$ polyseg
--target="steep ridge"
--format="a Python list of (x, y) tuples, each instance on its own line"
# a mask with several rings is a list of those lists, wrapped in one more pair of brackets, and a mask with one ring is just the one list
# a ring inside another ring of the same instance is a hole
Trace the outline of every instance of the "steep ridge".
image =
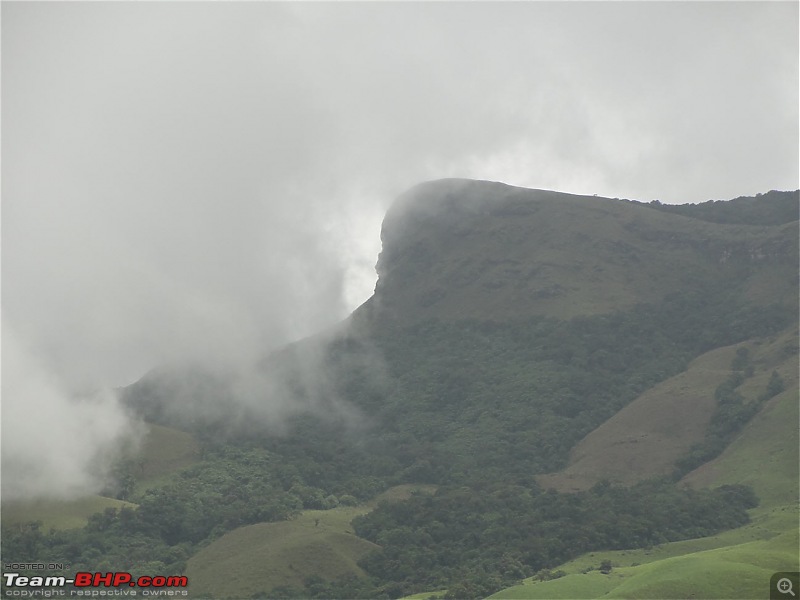
[[(491, 182), (450, 179), (421, 184), (400, 197), (388, 211), (382, 229), (383, 248), (377, 266), (379, 278), (374, 297), (367, 303), (380, 311), (381, 318), (393, 318), (405, 323), (431, 318), (511, 319), (535, 314), (567, 318), (624, 309), (642, 302), (656, 302), (676, 290), (706, 288), (735, 281), (757, 303), (792, 302), (797, 280), (796, 266), (797, 229), (792, 223), (769, 226), (712, 223), (688, 216), (655, 210), (649, 205), (612, 199), (526, 189)], [(780, 271), (785, 277), (773, 279), (769, 298), (750, 290), (765, 286), (764, 271)]]

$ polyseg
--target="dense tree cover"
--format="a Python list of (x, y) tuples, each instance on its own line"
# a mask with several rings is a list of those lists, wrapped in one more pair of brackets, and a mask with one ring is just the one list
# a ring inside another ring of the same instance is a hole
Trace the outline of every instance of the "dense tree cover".
[[(294, 419), (295, 435), (280, 439), (254, 436), (260, 444), (295, 464), (321, 467), (311, 476), (311, 483), (332, 493), (366, 497), (361, 489), (364, 480), (389, 485), (406, 482), (469, 485), (491, 481), (529, 485), (534, 475), (562, 467), (572, 446), (649, 387), (684, 370), (689, 361), (707, 350), (781, 330), (795, 319), (792, 310), (776, 306), (756, 309), (739, 306), (724, 293), (674, 295), (658, 305), (641, 306), (629, 311), (563, 321), (539, 316), (511, 323), (484, 321), (428, 321), (404, 328), (376, 328), (367, 341), (343, 337), (333, 342), (325, 366), (332, 395), (345, 399), (365, 417), (355, 429), (310, 416)], [(367, 356), (380, 356), (380, 370)]]
[[(353, 521), (357, 534), (382, 546), (382, 550), (370, 554), (360, 563), (374, 579), (370, 581), (344, 580), (337, 582), (307, 581), (304, 590), (280, 588), (268, 594), (273, 598), (309, 597), (316, 598), (396, 597), (420, 591), (448, 588), (447, 598), (481, 598), (539, 572), (543, 578), (555, 576), (545, 569), (591, 550), (643, 547), (681, 539), (704, 536), (748, 522), (746, 510), (758, 504), (750, 488), (730, 485), (711, 491), (679, 490), (667, 481), (651, 481), (629, 488), (615, 487), (603, 482), (584, 493), (564, 494), (510, 485), (494, 485), (479, 489), (460, 487), (442, 489), (434, 495), (419, 495), (400, 503), (383, 503), (374, 511)], [(612, 565), (598, 565), (610, 572)]]
[[(3, 549), (4, 559), (22, 563), (37, 562), (48, 556), (48, 561), (68, 565), (71, 571), (130, 571), (134, 576), (149, 575), (171, 575), (182, 572), (189, 557), (195, 548), (189, 541), (170, 545), (164, 541), (157, 524), (147, 522), (139, 511), (128, 507), (120, 510), (110, 509), (92, 516), (87, 526), (81, 529), (60, 531), (56, 530), (43, 531), (39, 522), (16, 525), (3, 525)], [(61, 571), (41, 571), (29, 572), (24, 570), (18, 571), (24, 575), (64, 575)]]
[(653, 208), (665, 212), (682, 215), (716, 223), (730, 224), (777, 225), (797, 221), (799, 217), (798, 191), (781, 192), (773, 190), (765, 194), (759, 194), (755, 197), (741, 197), (726, 201), (711, 201), (695, 204), (665, 204), (655, 201), (647, 205)]
[(139, 508), (108, 509), (91, 517), (84, 529), (42, 532), (41, 524), (3, 525), (3, 552), (6, 559), (22, 563), (39, 561), (46, 556), (50, 562), (69, 564), (74, 571), (129, 571), (136, 575), (172, 575), (184, 571), (186, 560), (199, 546), (237, 527), (252, 523), (289, 519), (304, 508), (329, 508), (336, 504), (322, 490), (306, 485), (291, 466), (283, 464), (265, 451), (257, 448), (243, 449), (229, 447), (208, 453), (200, 464), (184, 470), (168, 484), (148, 490), (139, 497), (133, 497)]

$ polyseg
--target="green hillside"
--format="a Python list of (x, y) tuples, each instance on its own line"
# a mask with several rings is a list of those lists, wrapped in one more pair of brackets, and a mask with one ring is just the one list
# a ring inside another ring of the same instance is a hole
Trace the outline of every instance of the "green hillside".
[[(681, 598), (768, 598), (770, 576), (777, 571), (797, 571), (797, 534), (787, 533), (767, 541), (747, 542), (710, 550), (691, 551), (674, 557), (654, 559), (650, 556), (641, 557), (631, 551), (623, 557), (610, 553), (596, 553), (594, 558), (593, 570), (585, 573), (577, 570), (572, 563), (558, 567), (570, 573), (560, 578), (513, 587), (494, 594), (490, 598), (521, 599), (640, 598), (664, 599)], [(604, 559), (616, 564), (609, 574), (603, 574), (597, 568)], [(637, 566), (617, 566), (614, 558), (622, 558), (626, 564), (637, 564), (642, 557), (646, 562)]]
[[(572, 449), (568, 466), (558, 473), (539, 476), (537, 480), (541, 485), (567, 491), (588, 488), (603, 479), (630, 484), (655, 475), (668, 475), (674, 470), (676, 461), (689, 452), (692, 445), (702, 441), (716, 408), (715, 389), (731, 375), (730, 365), (739, 352), (747, 351), (753, 371), (736, 389), (747, 400), (753, 401), (766, 390), (773, 372), (777, 372), (788, 389), (797, 389), (797, 331), (792, 329), (784, 334), (717, 349), (702, 355), (690, 363), (687, 370), (651, 388), (589, 434)], [(738, 477), (717, 483), (751, 483), (745, 475), (749, 471), (757, 472), (758, 462), (747, 460), (737, 473)], [(769, 437), (775, 445), (798, 441), (796, 436)], [(701, 473), (709, 473), (717, 469), (714, 462), (703, 467)], [(761, 491), (768, 494), (775, 488), (764, 486)], [(699, 473), (690, 478), (695, 482), (701, 481)], [(767, 404), (762, 410), (771, 410), (772, 404)], [(704, 483), (710, 486), (710, 478)]]
[(133, 462), (131, 471), (136, 482), (135, 491), (138, 495), (150, 487), (155, 486), (168, 480), (170, 475), (197, 462), (200, 458), (200, 447), (190, 433), (154, 424), (149, 424), (147, 434)]
[[(710, 537), (667, 544), (650, 549), (592, 553), (553, 569), (564, 571), (567, 575), (561, 578), (541, 582), (531, 578), (521, 585), (498, 592), (492, 598), (769, 598), (768, 584), (770, 576), (776, 571), (800, 571), (798, 529), (798, 422), (799, 418), (796, 355), (796, 332), (791, 332), (770, 340), (761, 340), (750, 345), (757, 348), (757, 362), (765, 369), (777, 368), (788, 379), (787, 389), (769, 401), (719, 457), (684, 477), (681, 484), (698, 487), (710, 487), (733, 483), (745, 483), (752, 486), (762, 503), (751, 511), (751, 524)], [(608, 576), (596, 570), (604, 560), (610, 560), (614, 568)], [(780, 359), (788, 351), (790, 358)]]
[(40, 499), (28, 501), (9, 501), (3, 502), (2, 511), (2, 523), (7, 526), (20, 525), (31, 522), (40, 522), (42, 530), (46, 531), (52, 528), (59, 530), (80, 528), (86, 525), (90, 516), (102, 512), (108, 508), (117, 509), (124, 507), (132, 507), (136, 505), (120, 500), (99, 496), (91, 496), (83, 498), (68, 500), (46, 500)]
[(227, 534), (199, 552), (189, 561), (186, 572), (190, 582), (193, 595), (210, 594), (217, 598), (249, 598), (258, 592), (264, 593), (280, 586), (302, 588), (306, 579), (314, 575), (330, 581), (349, 574), (361, 577), (365, 575), (357, 563), (374, 545), (348, 532), (350, 520), (360, 512), (357, 508), (338, 508), (326, 511), (307, 511), (295, 520), (275, 523), (262, 523), (241, 528)]
[[(443, 180), (420, 185), (398, 199), (385, 218), (375, 295), (342, 324), (264, 357), (246, 386), (262, 380), (265, 388), (241, 403), (242, 380), (219, 368), (157, 369), (122, 393), (128, 406), (155, 424), (140, 456), (121, 466), (120, 482), (139, 508), (104, 511), (79, 530), (41, 534), (22, 528), (2, 531), (20, 561), (48, 555), (90, 569), (126, 570), (145, 574), (187, 572), (197, 594), (302, 598), (395, 598), (434, 590), (448, 598), (481, 598), (496, 593), (536, 597), (649, 597), (753, 594), (765, 571), (786, 563), (797, 529), (797, 401), (798, 229), (787, 207), (797, 192), (668, 212), (655, 205), (518, 188), (489, 182)], [(408, 484), (435, 486), (435, 493), (411, 494), (397, 502), (379, 502), (380, 494)], [(277, 420), (273, 403), (292, 408)]]
[(354, 535), (350, 522), (355, 516), (367, 513), (381, 501), (396, 502), (408, 498), (410, 493), (420, 491), (430, 493), (434, 491), (431, 486), (401, 485), (386, 491), (369, 504), (356, 507), (339, 507), (329, 510), (308, 510), (289, 521), (252, 525), (232, 531), (201, 550), (188, 562), (186, 573), (189, 578), (193, 595), (211, 595), (217, 598), (248, 598), (257, 593), (264, 593), (280, 587), (302, 589), (309, 578), (318, 577), (328, 581), (348, 576), (364, 578), (366, 574), (358, 565), (358, 561), (378, 546)]

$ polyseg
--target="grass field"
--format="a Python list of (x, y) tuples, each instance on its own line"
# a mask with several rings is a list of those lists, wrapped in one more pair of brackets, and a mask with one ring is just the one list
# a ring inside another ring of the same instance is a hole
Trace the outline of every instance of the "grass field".
[(356, 508), (337, 508), (327, 511), (306, 511), (297, 520), (271, 523), (263, 523), (240, 528), (223, 536), (190, 559), (186, 573), (189, 579), (193, 596), (209, 593), (218, 598), (248, 598), (259, 592), (267, 592), (277, 586), (303, 587), (303, 581), (314, 574), (329, 580), (351, 573), (361, 576), (365, 575), (356, 563), (361, 557), (377, 546), (354, 535), (349, 529), (350, 520), (364, 510)]
[(355, 536), (350, 523), (355, 516), (369, 512), (381, 501), (397, 501), (407, 498), (416, 491), (431, 492), (436, 488), (426, 485), (403, 485), (390, 489), (368, 504), (356, 507), (339, 507), (329, 510), (308, 510), (292, 521), (256, 524), (237, 529), (223, 536), (199, 552), (189, 560), (186, 573), (190, 581), (192, 596), (212, 595), (217, 598), (248, 598), (258, 592), (268, 592), (278, 586), (302, 587), (305, 579), (315, 574), (329, 581), (345, 575), (364, 576), (364, 571), (356, 564), (360, 558), (379, 546)]
[[(690, 598), (769, 598), (768, 584), (771, 575), (778, 570), (796, 570), (798, 535), (796, 531), (781, 534), (771, 539), (733, 544), (707, 550), (690, 551), (693, 543), (684, 541), (678, 545), (667, 544), (662, 548), (647, 555), (642, 551), (607, 553), (595, 553), (561, 567), (570, 574), (559, 579), (522, 585), (507, 589), (491, 597), (496, 598), (651, 598), (659, 599)], [(615, 565), (611, 573), (605, 575), (596, 570), (582, 572), (608, 558)], [(737, 535), (706, 539), (705, 544), (730, 543)], [(748, 537), (753, 532), (741, 531), (742, 537)], [(648, 561), (639, 565), (639, 560)]]
[[(771, 575), (778, 570), (797, 570), (798, 556), (797, 510), (778, 510), (776, 514), (756, 520), (747, 526), (712, 537), (667, 544), (654, 549), (590, 553), (558, 567), (567, 573), (565, 577), (543, 582), (528, 580), (522, 585), (505, 589), (490, 597), (508, 599), (583, 598), (652, 598), (665, 600), (675, 598), (769, 598), (768, 584)], [(607, 576), (597, 570), (603, 560), (610, 560), (614, 568)]]
[(90, 515), (103, 511), (107, 508), (119, 508), (125, 506), (132, 507), (136, 505), (124, 501), (98, 496), (92, 496), (84, 498), (71, 500), (40, 500), (20, 502), (4, 502), (2, 506), (2, 520), (4, 524), (11, 524), (42, 521), (42, 530), (47, 531), (52, 528), (58, 530), (78, 528), (85, 526)]
[(135, 461), (134, 474), (136, 485), (134, 489), (134, 495), (140, 494), (149, 488), (165, 483), (173, 473), (194, 463), (199, 460), (199, 445), (189, 433), (158, 425), (148, 424), (148, 431)]

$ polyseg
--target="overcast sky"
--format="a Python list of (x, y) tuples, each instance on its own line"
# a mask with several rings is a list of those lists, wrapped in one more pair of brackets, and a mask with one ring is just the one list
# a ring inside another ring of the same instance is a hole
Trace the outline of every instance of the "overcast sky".
[(232, 3), (2, 2), (2, 181), (3, 459), (48, 433), (21, 426), (34, 389), (64, 431), (81, 423), (74, 395), (129, 383), (157, 364), (188, 358), (239, 360), (336, 322), (371, 295), (382, 214), (395, 196), (422, 180), (451, 176), (497, 180), (520, 186), (675, 203), (706, 201), (798, 187), (798, 2)]

